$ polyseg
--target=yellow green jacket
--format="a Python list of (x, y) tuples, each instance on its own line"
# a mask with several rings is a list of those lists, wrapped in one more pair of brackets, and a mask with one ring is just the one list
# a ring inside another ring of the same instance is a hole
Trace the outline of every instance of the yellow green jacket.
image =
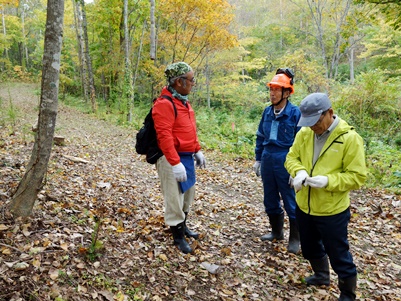
[(308, 127), (303, 127), (297, 134), (293, 144), (286, 158), (285, 167), (293, 178), (299, 170), (306, 170), (310, 177), (321, 175), (328, 176), (328, 185), (324, 188), (312, 188), (308, 186), (302, 186), (302, 188), (296, 195), (296, 200), (297, 204), (302, 211), (308, 214), (319, 216), (328, 216), (337, 214), (342, 212), (350, 206), (349, 191), (360, 188), (366, 180), (367, 174), (365, 159), (363, 139), (355, 130), (343, 120), (340, 119), (339, 123), (330, 135), (322, 149), (318, 159), (314, 165), (312, 165), (314, 138), (314, 132)]

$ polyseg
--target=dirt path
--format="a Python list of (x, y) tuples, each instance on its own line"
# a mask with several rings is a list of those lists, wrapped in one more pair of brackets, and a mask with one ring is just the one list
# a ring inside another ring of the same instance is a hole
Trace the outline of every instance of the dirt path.
[[(0, 84), (1, 113), (0, 126), (0, 229), (0, 300), (29, 300), (107, 300), (335, 300), (338, 295), (337, 278), (332, 271), (333, 284), (327, 288), (308, 288), (301, 281), (310, 271), (309, 266), (301, 256), (286, 253), (286, 242), (260, 243), (259, 236), (269, 228), (263, 211), (261, 182), (252, 172), (252, 162), (245, 160), (227, 160), (219, 154), (206, 151), (207, 169), (198, 171), (197, 195), (189, 221), (192, 228), (202, 234), (200, 241), (191, 240), (195, 254), (183, 256), (172, 244), (170, 234), (163, 221), (163, 202), (160, 193), (155, 169), (135, 153), (133, 146), (135, 133), (131, 130), (115, 126), (60, 104), (56, 132), (67, 139), (66, 146), (53, 146), (45, 188), (39, 195), (32, 217), (25, 221), (13, 222), (5, 209), (29, 159), (33, 141), (30, 129), (37, 119), (38, 86), (22, 84)], [(380, 191), (358, 191), (353, 194), (353, 217), (350, 229), (352, 251), (359, 269), (359, 300), (401, 300), (401, 267), (398, 244), (400, 237), (400, 198)], [(88, 260), (88, 253), (100, 220), (97, 248), (93, 253), (94, 261)], [(8, 114), (10, 99), (17, 112), (14, 126), (10, 126), (12, 119)], [(212, 274), (203, 267), (207, 263), (219, 266), (218, 273)], [(70, 157), (83, 158), (87, 163), (75, 163)]]

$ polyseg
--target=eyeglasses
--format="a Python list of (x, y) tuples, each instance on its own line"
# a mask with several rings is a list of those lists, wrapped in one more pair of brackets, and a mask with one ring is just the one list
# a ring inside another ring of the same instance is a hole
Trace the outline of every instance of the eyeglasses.
[(179, 77), (186, 80), (187, 80), (192, 83), (196, 83), (196, 78), (194, 77), (191, 79), (186, 78), (188, 77)]
[(294, 71), (293, 73), (292, 69), (288, 68), (279, 68), (278, 70), (277, 68), (276, 75), (279, 74), (284, 74), (288, 77), (290, 78), (290, 84), (293, 85)]
[(323, 121), (324, 117), (328, 111), (327, 109), (326, 111), (322, 112), (320, 117), (319, 118), (319, 119), (313, 126), (319, 125)]

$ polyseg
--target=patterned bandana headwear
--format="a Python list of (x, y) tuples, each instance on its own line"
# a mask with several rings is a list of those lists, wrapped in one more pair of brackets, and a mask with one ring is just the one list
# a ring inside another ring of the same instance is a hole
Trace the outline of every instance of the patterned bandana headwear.
[(185, 74), (191, 71), (192, 71), (192, 69), (187, 63), (183, 62), (176, 62), (178, 63), (174, 63), (167, 66), (165, 70), (165, 75), (168, 81), (173, 78), (176, 78)]

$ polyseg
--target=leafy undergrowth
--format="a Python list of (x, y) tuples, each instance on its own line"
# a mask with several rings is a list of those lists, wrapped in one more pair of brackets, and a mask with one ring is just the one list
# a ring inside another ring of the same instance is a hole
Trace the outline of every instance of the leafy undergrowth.
[[(13, 220), (7, 210), (10, 199), (24, 173), (33, 145), (33, 137), (28, 130), (36, 121), (38, 96), (34, 96), (32, 85), (4, 85), (0, 86), (1, 105), (0, 138), (0, 300), (282, 300), (336, 300), (339, 294), (336, 274), (331, 270), (332, 284), (328, 287), (307, 287), (302, 281), (311, 271), (309, 265), (301, 256), (287, 253), (286, 242), (262, 243), (259, 237), (269, 229), (267, 218), (263, 212), (261, 180), (252, 173), (252, 162), (247, 160), (228, 160), (219, 153), (205, 152), (208, 168), (198, 171), (197, 194), (188, 222), (191, 229), (201, 233), (200, 239), (190, 241), (195, 252), (187, 255), (180, 253), (172, 243), (171, 235), (163, 220), (163, 203), (155, 169), (135, 153), (133, 146), (134, 133), (60, 105), (56, 133), (66, 138), (66, 146), (54, 146), (48, 169), (45, 186), (39, 194), (31, 218)], [(378, 189), (352, 192), (352, 217), (349, 229), (351, 250), (359, 271), (358, 300), (401, 300), (401, 259), (399, 255), (401, 232), (401, 198)], [(5, 112), (10, 100), (17, 109), (17, 118), (10, 121)], [(288, 236), (288, 221), (286, 221), (286, 239)]]

